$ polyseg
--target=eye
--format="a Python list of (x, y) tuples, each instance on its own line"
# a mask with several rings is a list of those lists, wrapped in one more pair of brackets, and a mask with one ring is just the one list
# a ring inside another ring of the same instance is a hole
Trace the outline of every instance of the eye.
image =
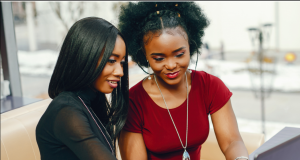
[(157, 61), (161, 61), (165, 58), (152, 58)]
[(126, 61), (121, 61), (121, 65), (127, 64), (126, 63)]
[(113, 59), (109, 59), (108, 62), (111, 63), (115, 63), (117, 61)]
[(175, 57), (182, 57), (180, 56), (184, 55), (185, 52), (183, 52), (181, 53), (176, 55)]

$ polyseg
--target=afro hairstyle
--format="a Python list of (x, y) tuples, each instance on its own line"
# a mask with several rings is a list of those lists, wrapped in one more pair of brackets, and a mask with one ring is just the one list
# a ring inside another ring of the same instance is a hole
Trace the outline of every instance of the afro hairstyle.
[(186, 33), (190, 47), (190, 53), (191, 57), (195, 52), (199, 53), (198, 49), (201, 47), (202, 43), (201, 39), (204, 34), (204, 29), (209, 25), (209, 21), (204, 14), (200, 7), (194, 2), (140, 2), (136, 3), (130, 2), (126, 5), (121, 7), (121, 11), (119, 17), (119, 25), (118, 27), (124, 36), (127, 42), (128, 54), (133, 58), (131, 59), (135, 62), (143, 69), (141, 66), (147, 67), (148, 65), (146, 58), (144, 54), (144, 47), (145, 43), (142, 38), (147, 34), (152, 32), (153, 33), (160, 32), (165, 29), (173, 29), (177, 27), (181, 27)]

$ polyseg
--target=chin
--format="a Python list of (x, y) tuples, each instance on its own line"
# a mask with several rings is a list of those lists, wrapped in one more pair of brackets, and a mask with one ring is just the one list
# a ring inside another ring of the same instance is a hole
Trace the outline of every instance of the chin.
[(164, 79), (165, 83), (169, 84), (170, 85), (175, 85), (179, 83), (180, 83), (180, 82), (182, 78), (182, 76), (178, 76), (177, 78), (173, 79), (166, 78)]
[(111, 92), (113, 91), (109, 92), (103, 92), (101, 93), (108, 94), (113, 93)]
[(98, 91), (105, 94), (109, 94), (112, 93), (113, 89), (97, 89)]
[(102, 93), (106, 94), (109, 94), (113, 92), (113, 89), (105, 92)]

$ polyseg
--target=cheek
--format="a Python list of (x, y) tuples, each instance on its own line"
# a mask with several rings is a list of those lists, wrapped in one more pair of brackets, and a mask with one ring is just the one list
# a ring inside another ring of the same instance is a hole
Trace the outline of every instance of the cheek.
[(102, 71), (101, 75), (99, 76), (104, 77), (105, 77), (111, 74), (112, 74), (113, 70), (113, 67), (111, 65), (107, 64), (106, 64)]
[(107, 77), (112, 73), (111, 69), (112, 70), (110, 66), (106, 65), (103, 69), (101, 73), (95, 81), (94, 83), (94, 87), (98, 90), (102, 88), (101, 86), (103, 86), (106, 82)]
[(101, 89), (101, 85), (102, 87), (105, 81), (105, 75), (102, 73), (104, 72), (102, 72), (95, 81), (94, 83), (94, 87), (99, 90), (100, 87)]
[(93, 86), (94, 84), (94, 89), (95, 87), (98, 91), (99, 89), (99, 88), (101, 85), (101, 78), (102, 80), (101, 76), (102, 75), (98, 76), (98, 78), (94, 81)]
[(177, 63), (182, 67), (188, 67), (190, 62), (190, 53), (188, 53), (182, 60)]
[(151, 65), (151, 69), (155, 72), (156, 71), (161, 71), (164, 67), (164, 63), (153, 63), (152, 65), (150, 64)]

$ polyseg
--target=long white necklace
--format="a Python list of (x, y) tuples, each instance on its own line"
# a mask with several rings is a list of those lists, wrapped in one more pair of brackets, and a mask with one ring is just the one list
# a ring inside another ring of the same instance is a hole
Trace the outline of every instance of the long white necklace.
[(164, 102), (169, 114), (174, 126), (180, 141), (183, 148), (184, 148), (184, 152), (182, 158), (184, 160), (190, 160), (190, 157), (187, 151), (186, 150), (187, 145), (188, 129), (188, 87), (187, 76), (185, 72), (186, 79), (187, 95), (187, 113), (186, 128), (186, 142), (185, 147), (183, 144), (179, 134), (176, 126), (174, 122), (170, 112), (169, 110), (166, 102), (163, 95), (157, 82), (155, 74), (154, 73), (154, 78), (158, 88), (164, 101)]

